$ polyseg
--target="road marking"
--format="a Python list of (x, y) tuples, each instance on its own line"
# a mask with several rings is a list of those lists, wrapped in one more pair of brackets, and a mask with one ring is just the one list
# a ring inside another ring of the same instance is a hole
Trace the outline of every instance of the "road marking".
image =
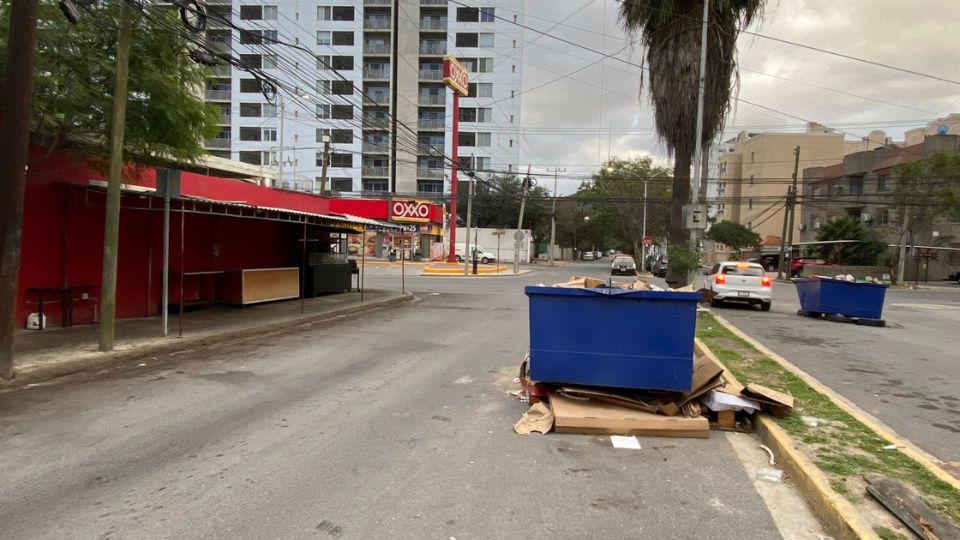
[(901, 307), (921, 309), (942, 310), (960, 310), (960, 306), (944, 304), (915, 303), (914, 303), (891, 303), (890, 307)]

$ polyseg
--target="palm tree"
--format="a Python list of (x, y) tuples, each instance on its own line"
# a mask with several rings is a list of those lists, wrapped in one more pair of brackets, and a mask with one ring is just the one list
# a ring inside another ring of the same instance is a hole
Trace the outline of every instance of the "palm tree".
[[(690, 198), (690, 168), (695, 146), (703, 0), (623, 0), (619, 15), (622, 26), (646, 48), (647, 77), (657, 133), (674, 156), (672, 211), (669, 239), (673, 246), (685, 245), (688, 240), (682, 217), (682, 208)], [(721, 129), (727, 110), (737, 64), (736, 43), (739, 32), (762, 14), (765, 0), (710, 0), (702, 142), (711, 141)], [(672, 279), (684, 284), (687, 276), (671, 275)]]

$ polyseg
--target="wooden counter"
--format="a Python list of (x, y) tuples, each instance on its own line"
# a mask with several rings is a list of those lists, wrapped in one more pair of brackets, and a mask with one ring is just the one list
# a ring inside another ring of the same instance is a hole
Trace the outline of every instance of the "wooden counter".
[(295, 267), (287, 268), (268, 268), (233, 270), (226, 272), (223, 287), (223, 295), (224, 303), (235, 305), (246, 305), (279, 300), (299, 298), (300, 292), (300, 277), (299, 268)]

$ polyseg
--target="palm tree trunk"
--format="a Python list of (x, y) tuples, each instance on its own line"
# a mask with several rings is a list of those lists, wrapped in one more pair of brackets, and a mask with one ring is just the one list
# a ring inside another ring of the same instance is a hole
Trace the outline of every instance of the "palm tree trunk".
[[(678, 147), (675, 152), (675, 160), (672, 187), (671, 220), (669, 234), (670, 246), (680, 248), (689, 244), (689, 235), (683, 219), (683, 206), (688, 203), (690, 196), (691, 158), (691, 152)], [(676, 265), (669, 265), (667, 280), (676, 287), (687, 285), (687, 275), (686, 270), (678, 273)]]

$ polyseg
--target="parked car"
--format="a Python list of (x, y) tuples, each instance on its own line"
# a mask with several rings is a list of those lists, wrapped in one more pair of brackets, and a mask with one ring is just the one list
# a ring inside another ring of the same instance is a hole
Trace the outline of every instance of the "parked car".
[(637, 267), (633, 258), (625, 255), (617, 255), (611, 263), (611, 275), (637, 275)]
[(599, 260), (603, 258), (604, 256), (603, 252), (601, 251), (595, 251), (594, 253), (596, 261), (597, 260)]
[(650, 267), (650, 272), (657, 277), (664, 278), (668, 275), (667, 274), (669, 263), (668, 259), (665, 257), (661, 257), (653, 262)]
[(822, 259), (813, 257), (798, 257), (791, 260), (790, 275), (792, 277), (798, 277), (809, 272), (805, 267), (812, 266), (833, 266), (833, 263), (829, 263)]
[(951, 281), (960, 284), (960, 270), (952, 272), (949, 276), (948, 275), (947, 281)]
[(705, 273), (708, 277), (707, 287), (713, 294), (710, 306), (717, 306), (725, 302), (737, 302), (760, 306), (762, 311), (769, 311), (772, 306), (772, 287), (771, 278), (767, 276), (764, 268), (759, 263), (743, 262), (721, 262)]
[(584, 251), (581, 256), (582, 260), (587, 261), (591, 261), (595, 260), (595, 252), (591, 251)]
[(767, 272), (774, 272), (778, 270), (779, 262), (779, 253), (764, 254), (751, 258), (746, 262), (754, 262), (761, 265)]
[[(481, 246), (471, 246), (471, 253), (476, 253), (477, 260), (481, 263), (486, 264), (496, 262), (496, 257)], [(463, 262), (464, 248), (464, 244), (456, 244), (455, 249), (455, 254), (457, 262)]]

